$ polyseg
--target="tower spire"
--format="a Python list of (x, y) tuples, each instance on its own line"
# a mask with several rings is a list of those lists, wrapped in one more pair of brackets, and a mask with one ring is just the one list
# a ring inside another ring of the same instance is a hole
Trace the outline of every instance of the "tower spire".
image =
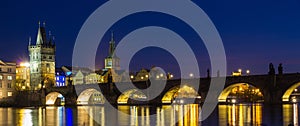
[(114, 41), (114, 34), (112, 30), (111, 33), (111, 41)]
[(29, 45), (30, 47), (31, 43), (32, 40), (30, 35), (29, 40)]
[(53, 42), (51, 31), (49, 31), (48, 35), (49, 33), (49, 45), (52, 45), (52, 40)]
[(115, 45), (114, 36), (113, 32), (111, 32), (111, 41), (109, 43), (109, 56), (112, 57), (113, 57), (113, 54), (115, 49)]
[(45, 28), (43, 27), (41, 27), (41, 23), (40, 20), (38, 24), (39, 24), (38, 32), (37, 36), (36, 45), (41, 45), (46, 44), (47, 39), (46, 41), (46, 35)]

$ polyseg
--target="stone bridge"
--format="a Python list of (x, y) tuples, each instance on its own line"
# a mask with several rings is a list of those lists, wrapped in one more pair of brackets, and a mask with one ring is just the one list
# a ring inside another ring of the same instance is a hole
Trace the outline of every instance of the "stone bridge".
[[(55, 87), (44, 90), (44, 98), (45, 104), (51, 98), (62, 96), (64, 97), (64, 102), (66, 105), (87, 104), (95, 103), (96, 104), (110, 103), (113, 104), (131, 104), (138, 103), (132, 99), (140, 99), (136, 101), (148, 101), (143, 104), (154, 104), (158, 105), (171, 103), (175, 94), (181, 91), (191, 93), (195, 92), (202, 97), (201, 100), (205, 100), (207, 94), (211, 84), (211, 79), (219, 79), (217, 78), (202, 78), (198, 79), (182, 79), (163, 81), (157, 81), (154, 83), (149, 81), (139, 82), (134, 82), (133, 85), (126, 83), (110, 83), (92, 84), (76, 85), (65, 87)], [(220, 102), (226, 102), (227, 97), (233, 88), (238, 87), (236, 86), (247, 84), (256, 88), (263, 94), (263, 99), (265, 103), (275, 104), (285, 102), (289, 102), (291, 95), (296, 88), (300, 86), (300, 76), (299, 72), (294, 74), (272, 75), (260, 75), (238, 76), (234, 76), (226, 77), (225, 85), (222, 92), (219, 93), (215, 100), (217, 100)], [(146, 90), (149, 87), (158, 90), (150, 90), (150, 92)]]

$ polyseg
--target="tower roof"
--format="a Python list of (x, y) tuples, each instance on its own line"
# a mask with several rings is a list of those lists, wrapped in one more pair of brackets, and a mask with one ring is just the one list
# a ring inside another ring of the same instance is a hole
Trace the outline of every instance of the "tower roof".
[(107, 57), (113, 57), (114, 53), (115, 47), (114, 35), (112, 31), (111, 35), (111, 39), (109, 43), (109, 56)]
[(46, 41), (46, 32), (44, 27), (41, 27), (41, 23), (39, 21), (39, 26), (38, 33), (36, 39), (36, 43), (37, 45), (41, 45), (45, 43)]

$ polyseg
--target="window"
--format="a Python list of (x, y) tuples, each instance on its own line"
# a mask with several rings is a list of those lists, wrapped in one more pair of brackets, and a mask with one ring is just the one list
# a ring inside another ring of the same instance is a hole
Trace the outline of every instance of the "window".
[(2, 74), (1, 76), (0, 74), (0, 80), (4, 79), (3, 78)]
[(0, 82), (0, 88), (2, 88), (2, 82)]
[(7, 76), (8, 81), (9, 80), (12, 80), (12, 76)]
[(0, 91), (0, 97), (4, 96), (3, 95), (2, 91), (1, 93)]
[(8, 83), (7, 86), (7, 88), (12, 88), (12, 87), (11, 83)]
[(2, 70), (2, 68), (0, 68), (0, 73)]
[(8, 72), (12, 72), (12, 69), (10, 68), (8, 68)]
[(53, 57), (51, 56), (49, 56), (49, 59), (53, 59)]
[(12, 92), (8, 92), (8, 96), (12, 96)]

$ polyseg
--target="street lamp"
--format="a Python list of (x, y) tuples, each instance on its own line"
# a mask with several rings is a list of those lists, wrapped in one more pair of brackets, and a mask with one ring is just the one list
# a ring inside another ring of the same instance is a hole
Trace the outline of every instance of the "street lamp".
[(238, 71), (241, 75), (242, 72), (242, 69), (238, 69)]
[(191, 73), (189, 75), (191, 78), (195, 76), (193, 75), (195, 74)]
[(248, 76), (250, 74), (250, 70), (248, 70), (246, 72)]

